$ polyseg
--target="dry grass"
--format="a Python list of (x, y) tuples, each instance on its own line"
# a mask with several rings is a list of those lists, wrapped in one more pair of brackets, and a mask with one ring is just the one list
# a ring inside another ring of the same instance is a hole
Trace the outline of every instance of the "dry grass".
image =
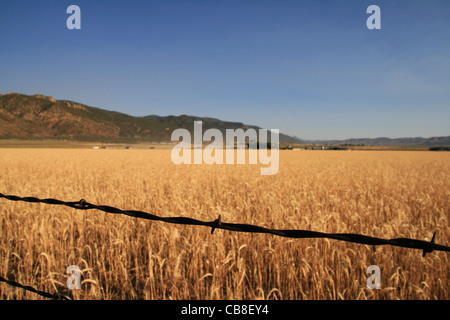
[[(209, 228), (176, 225), (147, 221), (95, 211), (79, 211), (65, 207), (0, 200), (0, 275), (45, 291), (68, 293), (66, 267), (77, 264), (82, 270), (82, 289), (69, 292), (75, 299), (450, 299), (449, 253), (436, 251), (422, 258), (421, 251), (388, 246), (373, 248), (369, 246), (322, 239), (295, 240), (260, 234), (234, 233), (218, 229), (212, 236)], [(275, 228), (305, 229), (328, 232), (351, 232), (387, 238), (402, 237), (430, 240), (433, 232), (437, 232), (437, 242), (449, 246), (450, 236), (449, 216), (450, 208), (450, 153), (374, 151), (280, 151), (280, 170), (276, 176), (261, 176), (258, 165), (173, 165), (170, 158), (170, 150), (126, 150), (2, 149), (0, 155), (0, 192), (22, 196), (51, 197), (73, 202), (82, 198), (92, 203), (145, 211), (164, 216), (185, 216), (212, 221), (221, 213), (224, 222), (248, 223)], [(0, 283), (0, 298), (5, 299), (40, 299), (37, 295)], [(367, 267), (374, 264), (381, 268), (381, 290), (367, 289)]]

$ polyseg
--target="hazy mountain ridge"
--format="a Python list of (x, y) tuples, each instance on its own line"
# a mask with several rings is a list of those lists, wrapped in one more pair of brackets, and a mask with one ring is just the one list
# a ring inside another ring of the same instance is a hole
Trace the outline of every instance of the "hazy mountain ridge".
[[(222, 121), (214, 118), (185, 115), (175, 116), (162, 116), (152, 115), (137, 117), (118, 112), (105, 110), (66, 100), (56, 100), (52, 97), (38, 94), (34, 95), (27, 95), (15, 93), (0, 94), (0, 139), (66, 139), (84, 141), (137, 142), (144, 141), (170, 141), (172, 132), (178, 128), (187, 128), (192, 134), (194, 121), (199, 120), (203, 121), (203, 130), (214, 128), (218, 129), (225, 133), (225, 129), (252, 128), (257, 130), (261, 128), (239, 122)], [(429, 147), (442, 146), (450, 146), (450, 136), (425, 138), (421, 137), (405, 138), (360, 138), (341, 140), (304, 140), (280, 133), (280, 142), (292, 144), (354, 145), (375, 146), (425, 146)]]
[[(194, 121), (199, 120), (203, 121), (203, 129), (216, 128), (223, 132), (227, 129), (249, 128), (260, 129), (260, 127), (244, 124), (240, 122), (229, 122), (207, 117), (200, 117), (187, 115), (173, 116), (165, 116), (150, 115), (142, 117), (135, 117), (123, 113), (101, 109), (66, 100), (56, 100), (52, 97), (38, 94), (34, 95), (27, 95), (15, 93), (0, 95), (0, 138), (9, 139), (15, 138), (24, 139), (65, 139), (85, 141), (98, 141), (102, 139), (106, 141), (120, 142), (159, 141), (170, 141), (172, 132), (178, 128), (185, 128), (193, 132)], [(299, 139), (280, 133), (280, 143), (302, 143)]]
[(315, 144), (342, 145), (384, 146), (426, 146), (430, 147), (437, 146), (450, 146), (450, 136), (443, 136), (439, 137), (432, 137), (428, 138), (418, 137), (407, 138), (409, 137), (401, 138), (389, 138), (385, 137), (373, 138), (357, 138), (342, 140), (305, 140), (304, 143)]

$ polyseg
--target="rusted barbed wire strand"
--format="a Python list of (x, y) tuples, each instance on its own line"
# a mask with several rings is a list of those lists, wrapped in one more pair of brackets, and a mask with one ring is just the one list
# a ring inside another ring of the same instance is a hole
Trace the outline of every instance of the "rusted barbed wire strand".
[(38, 290), (30, 286), (23, 285), (17, 282), (10, 280), (3, 278), (5, 277), (0, 276), (0, 282), (2, 282), (6, 283), (11, 286), (20, 288), (37, 294), (44, 297), (56, 300), (70, 300), (69, 298), (61, 294), (53, 294), (46, 292)]
[(97, 205), (86, 202), (84, 199), (74, 202), (67, 202), (51, 198), (43, 199), (32, 197), (20, 197), (12, 195), (5, 195), (0, 192), (0, 198), (4, 198), (12, 201), (21, 201), (33, 203), (43, 203), (55, 205), (62, 205), (81, 210), (88, 210), (95, 209), (109, 213), (118, 214), (123, 214), (128, 216), (150, 220), (161, 221), (174, 224), (191, 225), (198, 225), (212, 228), (211, 233), (216, 229), (221, 229), (238, 232), (259, 233), (266, 233), (282, 237), (295, 238), (326, 238), (349, 242), (376, 246), (387, 245), (423, 250), (423, 256), (434, 251), (443, 251), (450, 252), (450, 247), (435, 243), (435, 232), (430, 242), (407, 238), (383, 239), (359, 234), (347, 233), (327, 233), (315, 231), (303, 230), (289, 230), (271, 229), (259, 226), (247, 224), (226, 223), (221, 220), (221, 215), (215, 221), (203, 221), (187, 217), (163, 217), (141, 211), (131, 210), (123, 210), (114, 207), (103, 205)]

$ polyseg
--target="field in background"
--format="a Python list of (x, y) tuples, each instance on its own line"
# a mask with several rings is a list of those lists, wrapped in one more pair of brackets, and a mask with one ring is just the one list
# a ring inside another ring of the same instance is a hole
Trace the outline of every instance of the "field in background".
[[(387, 246), (376, 247), (322, 239), (288, 239), (270, 235), (237, 233), (217, 229), (212, 236), (209, 228), (166, 224), (95, 211), (79, 211), (65, 207), (0, 200), (0, 276), (52, 293), (60, 292), (71, 295), (76, 299), (450, 299), (449, 253), (433, 252), (424, 258), (419, 250)], [(0, 193), (22, 196), (49, 197), (69, 201), (84, 199), (91, 203), (145, 211), (162, 216), (183, 216), (213, 221), (221, 214), (223, 222), (248, 223), (277, 229), (302, 229), (328, 232), (357, 233), (384, 238), (404, 237), (430, 240), (435, 230), (437, 244), (450, 245), (450, 154), (424, 151), (280, 151), (280, 169), (276, 176), (261, 176), (258, 165), (173, 165), (169, 150), (0, 149)], [(0, 283), (0, 299), (40, 299), (38, 295)], [(82, 290), (68, 291), (66, 268), (77, 264), (82, 270)], [(369, 265), (378, 265), (381, 270), (381, 290), (371, 290), (366, 287)]]

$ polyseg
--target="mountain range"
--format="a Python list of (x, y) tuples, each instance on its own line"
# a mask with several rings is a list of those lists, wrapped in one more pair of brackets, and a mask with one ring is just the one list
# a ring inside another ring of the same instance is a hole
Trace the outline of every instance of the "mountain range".
[(443, 136), (439, 137), (433, 137), (425, 138), (421, 137), (399, 138), (389, 138), (385, 137), (373, 138), (358, 138), (342, 140), (304, 140), (304, 143), (311, 144), (319, 144), (351, 146), (393, 146), (414, 147), (425, 146), (429, 147), (444, 146), (450, 146), (450, 136)]
[[(214, 128), (218, 129), (224, 134), (226, 129), (241, 129), (245, 130), (251, 128), (258, 130), (262, 128), (253, 125), (249, 125), (239, 122), (228, 122), (213, 118), (187, 115), (173, 116), (161, 116), (153, 115), (137, 117), (118, 112), (105, 110), (66, 100), (56, 100), (52, 97), (39, 94), (33, 95), (27, 95), (15, 93), (0, 94), (0, 138), (7, 139), (64, 139), (82, 141), (98, 141), (127, 143), (140, 142), (163, 142), (171, 141), (171, 133), (178, 128), (185, 128), (193, 134), (194, 121), (202, 121), (203, 130)], [(280, 133), (279, 138), (280, 143), (302, 143), (299, 139)]]
[[(239, 122), (230, 122), (208, 117), (199, 117), (190, 115), (170, 116), (162, 116), (152, 115), (137, 117), (118, 112), (93, 107), (67, 100), (56, 100), (52, 97), (40, 94), (30, 95), (16, 93), (0, 94), (0, 139), (63, 139), (79, 141), (98, 141), (127, 143), (138, 142), (166, 142), (171, 141), (171, 133), (178, 128), (185, 128), (192, 133), (194, 121), (202, 121), (203, 131), (214, 127), (224, 133), (226, 129), (260, 129), (260, 127)], [(370, 146), (450, 146), (450, 136), (425, 138), (419, 137), (390, 139), (392, 138), (364, 138), (341, 140), (306, 140), (280, 133), (279, 139), (280, 143), (291, 144), (361, 145)]]

